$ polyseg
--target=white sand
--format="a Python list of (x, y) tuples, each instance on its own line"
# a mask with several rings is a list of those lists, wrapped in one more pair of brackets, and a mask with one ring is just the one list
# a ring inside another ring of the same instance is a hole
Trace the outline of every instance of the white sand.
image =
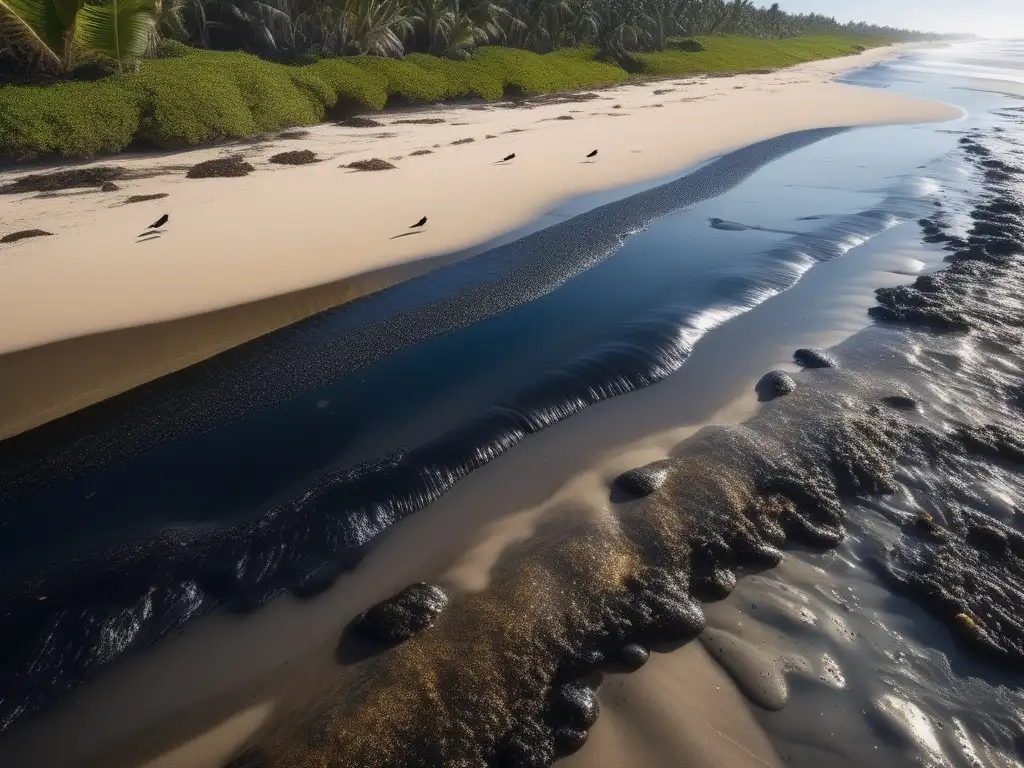
[[(56, 234), (0, 247), (0, 439), (163, 375), (318, 311), (391, 284), (443, 262), (424, 260), (477, 244), (524, 223), (567, 197), (653, 178), (750, 143), (797, 130), (821, 127), (946, 120), (962, 114), (952, 106), (831, 82), (837, 73), (891, 56), (895, 49), (882, 49), (849, 58), (817, 62), (769, 74), (668, 81), (601, 91), (597, 100), (524, 109), (443, 107), (380, 116), (385, 128), (357, 129), (323, 125), (310, 129), (309, 137), (145, 157), (105, 159), (136, 172), (169, 169), (162, 175), (122, 183), (119, 193), (84, 192), (42, 199), (34, 195), (1, 197), (0, 234), (38, 227)], [(242, 153), (258, 170), (246, 178), (187, 180), (182, 169), (204, 159)], [(304, 167), (274, 166), (266, 158), (291, 149), (311, 149), (326, 160)], [(353, 173), (338, 166), (360, 159), (399, 157), (396, 171)], [(172, 218), (161, 239), (137, 244), (135, 236), (165, 212)], [(169, 192), (163, 200), (123, 206), (126, 196)], [(430, 222), (420, 234), (392, 239), (425, 214)], [(394, 124), (409, 117), (445, 119), (438, 125)], [(512, 152), (518, 157), (508, 166), (493, 162)], [(583, 163), (586, 152), (600, 149), (596, 163)], [(432, 149), (431, 155), (410, 157), (416, 149)], [(18, 175), (3, 173), (0, 184)], [(465, 137), (474, 143), (452, 145)]]

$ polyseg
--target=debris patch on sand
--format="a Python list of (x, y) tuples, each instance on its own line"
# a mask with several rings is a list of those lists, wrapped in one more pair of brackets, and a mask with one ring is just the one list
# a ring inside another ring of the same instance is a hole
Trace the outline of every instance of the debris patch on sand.
[(370, 158), (372, 159), (361, 160), (350, 163), (343, 167), (358, 171), (381, 171), (394, 169), (397, 167), (390, 162), (379, 158)]
[(240, 156), (233, 156), (228, 158), (214, 159), (198, 163), (190, 168), (187, 173), (187, 178), (191, 179), (243, 177), (254, 171), (254, 167)]
[(308, 150), (298, 150), (294, 151), (289, 151), (273, 155), (267, 160), (271, 163), (287, 165), (305, 165), (320, 162), (321, 158), (319, 158), (315, 152)]

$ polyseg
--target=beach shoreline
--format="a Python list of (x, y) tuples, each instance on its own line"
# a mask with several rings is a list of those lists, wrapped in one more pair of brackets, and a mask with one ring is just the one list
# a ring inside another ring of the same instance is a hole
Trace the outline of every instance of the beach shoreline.
[[(707, 332), (677, 375), (589, 408), (538, 433), (461, 480), (427, 508), (394, 525), (361, 563), (313, 601), (282, 597), (243, 617), (219, 611), (108, 669), (46, 710), (25, 717), (0, 738), (0, 762), (44, 768), (221, 768), (246, 745), (271, 743), (270, 764), (306, 765), (273, 752), (273, 733), (302, 709), (318, 714), (341, 702), (358, 702), (378, 667), (339, 667), (336, 638), (355, 613), (421, 578), (444, 586), (458, 602), (451, 617), (501, 587), (501, 576), (557, 560), (536, 555), (546, 544), (582, 542), (581, 528), (612, 534), (644, 516), (608, 497), (618, 473), (666, 458), (685, 468), (685, 444), (703, 424), (742, 425), (758, 415), (820, 397), (825, 412), (847, 410), (905, 390), (919, 401), (910, 423), (989, 421), (1004, 404), (1001, 384), (1018, 381), (1020, 367), (992, 356), (995, 346), (927, 333), (919, 345), (883, 341), (901, 331), (889, 324), (849, 338), (872, 322), (867, 310), (876, 305), (875, 288), (904, 285), (918, 275), (940, 270), (949, 249), (932, 239), (921, 242), (915, 215), (874, 236), (849, 257), (821, 261), (783, 292)], [(843, 565), (826, 573), (802, 564), (799, 548), (770, 576), (743, 579), (729, 600), (705, 605), (710, 631), (697, 642), (662, 654), (656, 646), (646, 667), (630, 675), (602, 670), (597, 696), (603, 713), (582, 750), (558, 764), (572, 768), (756, 766), (789, 764), (848, 768), (874, 760), (872, 738), (887, 740), (885, 765), (915, 764), (922, 748), (915, 740), (914, 697), (879, 699), (879, 665), (890, 662), (914, 676), (921, 667), (918, 654), (892, 656), (878, 643), (889, 635), (877, 612), (891, 592), (846, 599), (865, 584), (836, 576), (853, 570), (865, 552), (845, 545), (826, 556)], [(740, 201), (764, 206), (746, 217), (742, 205), (686, 213), (699, 224), (674, 241), (694, 259), (703, 246), (696, 233), (712, 213), (760, 225), (782, 226), (763, 202), (765, 190), (788, 186), (823, 189), (777, 165), (758, 194), (740, 189)], [(481, 663), (489, 622), (476, 620), (457, 642), (430, 644), (405, 679), (414, 680), (422, 667), (453, 674)], [(959, 210), (956, 196), (940, 182), (947, 177), (911, 156), (900, 168), (919, 168), (910, 195), (923, 194), (922, 234)], [(771, 368), (792, 373), (799, 388), (780, 404), (763, 406), (754, 395), (757, 378)], [(781, 716), (758, 695), (761, 679), (775, 674), (793, 658), (805, 668), (784, 670), (793, 697)], [(946, 744), (963, 733), (992, 734), (979, 726), (961, 730), (956, 708), (928, 711), (940, 730), (946, 722), (945, 754), (960, 757), (972, 744)], [(942, 126), (851, 132), (831, 140), (857, 139), (871, 149), (897, 131), (916, 145), (915, 136), (952, 133)], [(822, 347), (836, 353), (840, 369), (802, 372), (791, 357), (796, 347)], [(849, 145), (840, 186), (873, 195), (879, 175), (853, 179), (861, 155)], [(887, 511), (892, 524), (914, 519), (913, 495), (929, 510), (943, 496), (923, 488)], [(322, 723), (314, 716), (294, 732), (315, 751)], [(850, 513), (847, 543), (867, 540), (862, 509)], [(171, 341), (190, 330), (167, 323), (107, 333), (104, 337), (162, 327)], [(581, 560), (580, 580), (618, 561), (613, 557)], [(946, 652), (948, 629), (935, 622), (925, 645)], [(681, 485), (670, 506), (693, 502), (696, 483)], [(818, 437), (782, 441), (799, 454)], [(344, 711), (331, 726), (340, 731), (358, 718)], [(784, 454), (771, 442), (754, 452), (769, 457)], [(831, 210), (813, 191), (811, 214)], [(99, 369), (108, 364), (81, 352), (83, 364)], [(813, 161), (826, 162), (844, 149), (829, 148)], [(950, 147), (970, 142), (965, 136), (942, 138)], [(440, 651), (447, 664), (432, 665), (431, 649)], [(718, 232), (715, 236), (748, 237), (751, 231)], [(797, 412), (789, 425), (814, 423)], [(416, 259), (398, 267), (438, 266)], [(890, 503), (871, 496), (869, 510)], [(731, 655), (720, 653), (724, 642), (739, 649)], [(940, 225), (948, 239), (963, 232)], [(405, 701), (385, 690), (382, 701)], [(302, 428), (289, 420), (282, 433)], [(408, 710), (433, 714), (433, 705)], [(764, 429), (769, 438), (786, 429)], [(843, 619), (852, 604), (856, 619)], [(186, 470), (182, 482), (197, 482)]]
[[(604, 90), (583, 101), (559, 101), (523, 109), (451, 106), (418, 110), (417, 119), (443, 122), (399, 125), (400, 114), (381, 116), (381, 128), (341, 128), (325, 123), (299, 138), (107, 161), (143, 177), (124, 183), (117, 194), (72, 192), (54, 197), (11, 195), (3, 231), (39, 228), (55, 234), (1, 246), (0, 276), (0, 440), (23, 432), (319, 312), (433, 269), (577, 196), (656, 178), (758, 140), (804, 129), (950, 120), (962, 113), (949, 105), (833, 82), (835, 75), (882, 61), (907, 48), (898, 45), (842, 59), (822, 60), (765, 75), (659, 81)], [(258, 167), (245, 178), (187, 180), (182, 167), (241, 152)], [(264, 160), (273, 153), (307, 148), (325, 160), (299, 168), (274, 166)], [(374, 156), (393, 159), (396, 170), (359, 174), (337, 166)], [(162, 237), (137, 244), (134, 235), (165, 212), (172, 217)], [(126, 195), (168, 194), (163, 199), (126, 206)], [(407, 227), (425, 214), (430, 222), (412, 238)], [(518, 157), (508, 165), (494, 163), (513, 151)], [(595, 162), (583, 162), (593, 147), (601, 151)], [(6, 182), (25, 174), (6, 171), (0, 180)]]

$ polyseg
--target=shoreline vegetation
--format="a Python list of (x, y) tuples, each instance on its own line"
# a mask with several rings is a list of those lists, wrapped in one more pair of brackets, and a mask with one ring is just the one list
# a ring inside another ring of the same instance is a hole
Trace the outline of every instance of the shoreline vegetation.
[(772, 70), (810, 61), (849, 55), (882, 45), (943, 37), (866, 24), (844, 24), (817, 14), (789, 15), (777, 6), (758, 8), (749, 0), (542, 0), (536, 3), (499, 0), (229, 0), (6, 0), (0, 3), (0, 164), (66, 158), (83, 159), (135, 149), (176, 149), (250, 137), (402, 104), (433, 104), (462, 99), (496, 100), (606, 87), (636, 79)]
[(608, 87), (636, 79), (741, 73), (782, 68), (811, 61), (852, 55), (893, 41), (856, 37), (823, 36), (767, 40), (739, 37), (717, 37), (692, 40), (701, 50), (670, 50), (636, 56), (639, 72), (630, 73), (617, 64), (599, 61), (597, 48), (586, 46), (542, 54), (502, 47), (483, 47), (469, 60), (455, 61), (417, 53), (400, 59), (367, 56), (336, 58), (299, 66), (276, 63), (242, 52), (202, 51), (176, 45), (174, 57), (141, 61), (138, 73), (121, 74), (91, 82), (68, 81), (45, 86), (11, 85), (0, 88), (0, 161), (15, 162), (56, 156), (81, 159), (118, 153), (130, 148), (178, 149), (249, 137), (405, 104), (434, 104), (465, 99), (497, 100)]

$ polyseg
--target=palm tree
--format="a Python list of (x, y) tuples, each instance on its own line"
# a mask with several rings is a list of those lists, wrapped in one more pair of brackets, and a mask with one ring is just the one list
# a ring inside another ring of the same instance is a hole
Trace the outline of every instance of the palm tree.
[(402, 38), (407, 37), (414, 31), (404, 0), (339, 0), (340, 19), (341, 23), (339, 34), (342, 52), (353, 54), (367, 54), (391, 57), (401, 57), (404, 52)]
[(9, 46), (28, 53), (40, 69), (63, 74), (68, 72), (80, 61), (97, 58), (104, 58), (114, 62), (120, 71), (128, 60), (143, 55), (153, 41), (157, 17), (156, 0), (108, 0), (102, 3), (83, 4), (76, 0), (0, 0), (0, 39)]
[(677, 34), (680, 20), (684, 17), (684, 7), (690, 4), (690, 0), (648, 0), (644, 5), (645, 15), (649, 22), (651, 43), (652, 49), (660, 51), (665, 49), (668, 37)]
[(157, 19), (157, 12), (154, 0), (110, 0), (102, 4), (86, 4), (79, 9), (76, 19), (74, 37), (75, 43), (91, 54), (108, 59), (116, 64), (118, 71), (123, 71), (125, 61), (138, 59), (151, 47), (154, 38)]
[(414, 0), (410, 7), (410, 14), (409, 19), (414, 28), (412, 40), (416, 49), (435, 54), (441, 53), (446, 49), (454, 24), (454, 15), (449, 5), (449, 0)]
[(600, 51), (623, 65), (631, 59), (633, 53), (644, 48), (650, 39), (651, 20), (645, 13), (643, 8), (633, 0), (605, 0), (599, 8), (597, 19), (597, 28), (596, 43)]
[(575, 17), (575, 10), (570, 0), (512, 0), (508, 9), (509, 19), (515, 19), (515, 23), (508, 23), (507, 36), (514, 46), (542, 53), (549, 52), (561, 43), (566, 26), (570, 24)]

